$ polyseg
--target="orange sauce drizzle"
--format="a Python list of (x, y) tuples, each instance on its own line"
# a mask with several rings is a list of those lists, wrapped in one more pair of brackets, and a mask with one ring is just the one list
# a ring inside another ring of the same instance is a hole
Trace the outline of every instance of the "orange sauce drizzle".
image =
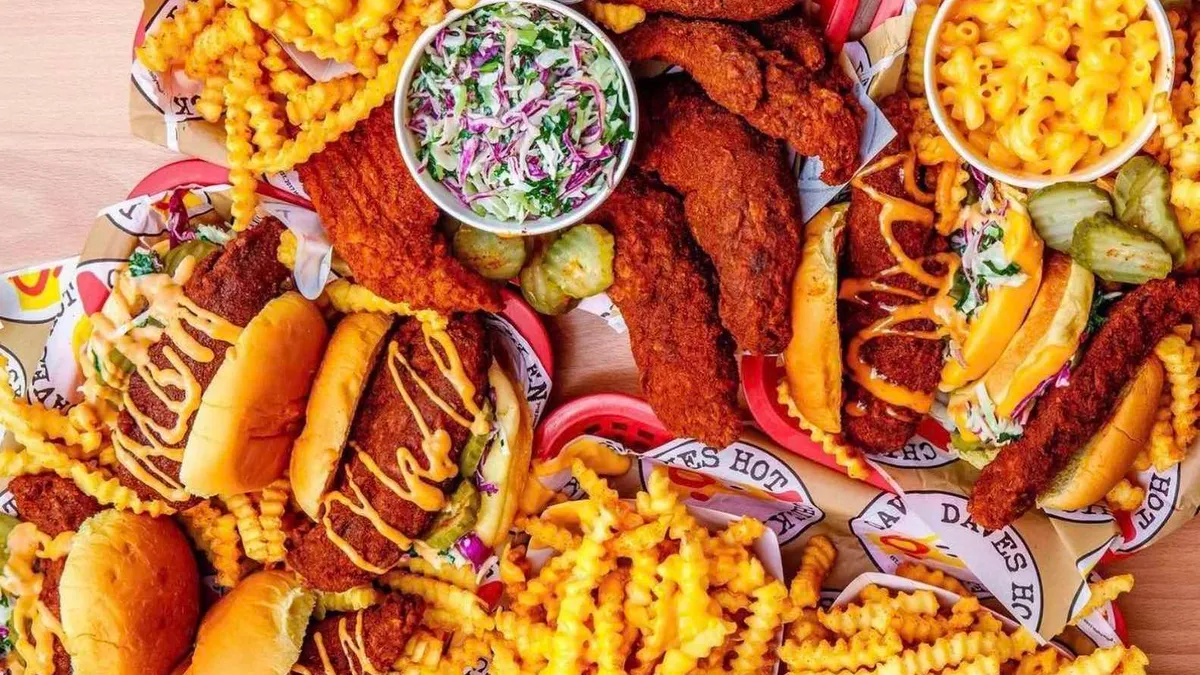
[(65, 533), (53, 539), (41, 532), (31, 522), (17, 524), (8, 537), (9, 556), (0, 579), (0, 589), (16, 598), (13, 606), (12, 623), (15, 630), (14, 650), (24, 663), (14, 661), (8, 664), (13, 675), (50, 675), (54, 672), (53, 655), (53, 642), (56, 637), (65, 646), (65, 639), (61, 624), (39, 598), (45, 577), (33, 569), (35, 558), (54, 559), (65, 556), (69, 550), (72, 533)]
[[(482, 409), (475, 402), (476, 388), (465, 372), (460, 356), (449, 334), (443, 329), (427, 323), (421, 323), (425, 346), (441, 374), (456, 391), (463, 407), (471, 417), (467, 417), (437, 394), (426, 380), (420, 376), (400, 351), (396, 341), (390, 341), (385, 359), (391, 378), (417, 425), (422, 437), (420, 447), (429, 467), (423, 467), (411, 449), (401, 446), (395, 450), (399, 477), (391, 476), (369, 455), (352, 443), (351, 447), (362, 464), (375, 479), (394, 494), (428, 512), (437, 511), (445, 505), (446, 497), (437, 484), (458, 474), (457, 464), (451, 459), (452, 442), (446, 429), (430, 427), (402, 376), (402, 370), (416, 384), (416, 388), (455, 423), (475, 434), (485, 434), (488, 429), (488, 421)], [(418, 544), (387, 523), (363, 493), (347, 465), (346, 476), (352, 497), (341, 491), (330, 491), (323, 497), (322, 524), (330, 540), (359, 568), (376, 575), (385, 573), (387, 569), (374, 565), (334, 530), (330, 510), (332, 503), (340, 503), (353, 513), (368, 520), (380, 534), (403, 550)]]
[[(933, 228), (935, 216), (932, 210), (922, 205), (934, 202), (934, 195), (922, 191), (916, 182), (915, 155), (909, 152), (888, 156), (867, 167), (852, 181), (852, 185), (880, 205), (879, 223), (882, 237), (896, 263), (873, 277), (845, 279), (839, 291), (840, 299), (867, 305), (865, 293), (884, 293), (916, 302), (883, 308), (889, 313), (853, 335), (847, 347), (845, 360), (851, 377), (857, 384), (888, 405), (888, 414), (899, 419), (912, 419), (912, 413), (923, 414), (930, 410), (935, 394), (911, 389), (886, 380), (863, 358), (862, 347), (872, 339), (890, 335), (929, 340), (940, 340), (948, 335), (965, 341), (966, 323), (956, 316), (949, 295), (959, 263), (958, 255), (947, 252), (916, 258), (908, 256), (894, 234), (894, 224), (903, 220)], [(866, 177), (901, 164), (905, 190), (911, 199), (885, 194), (865, 182)], [(913, 291), (888, 284), (887, 278), (903, 273), (932, 290), (932, 294)], [(933, 331), (902, 328), (900, 324), (927, 319), (935, 324)], [(847, 404), (845, 412), (852, 416), (861, 416), (867, 411), (860, 401)], [(933, 262), (945, 269), (943, 274), (928, 272), (926, 264)]]
[[(353, 675), (382, 675), (367, 656), (363, 631), (363, 610), (355, 612), (355, 622), (353, 635), (347, 627), (347, 615), (341, 616), (338, 622), (338, 642)], [(313, 637), (322, 665), (323, 675), (337, 675), (325, 644), (323, 635), (319, 631)], [(311, 671), (303, 665), (293, 665), (290, 672), (296, 675), (312, 675)]]

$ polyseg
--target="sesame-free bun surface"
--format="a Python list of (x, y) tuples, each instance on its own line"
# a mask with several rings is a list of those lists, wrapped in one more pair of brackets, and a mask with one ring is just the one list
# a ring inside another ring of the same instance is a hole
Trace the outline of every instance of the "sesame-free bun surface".
[(293, 291), (272, 300), (242, 331), (204, 393), (186, 445), (179, 478), (187, 491), (198, 496), (230, 495), (259, 490), (284, 474), (291, 447), (303, 422), (305, 404), (328, 337), (325, 321), (317, 307)]
[(190, 675), (287, 675), (298, 659), (315, 602), (314, 596), (303, 588), (295, 575), (280, 571), (261, 571), (244, 579), (210, 609), (201, 623), (192, 660)]
[(168, 675), (191, 647), (199, 614), (200, 582), (194, 554), (186, 538), (173, 520), (109, 509), (85, 521), (74, 538), (72, 548), (67, 557), (59, 588), (62, 625), (74, 675)]
[(305, 425), (292, 450), (289, 474), (295, 499), (304, 512), (312, 518), (317, 519), (321, 499), (334, 479), (360, 400), (368, 379), (379, 359), (393, 320), (382, 314), (356, 313), (343, 318), (334, 330), (312, 388)]

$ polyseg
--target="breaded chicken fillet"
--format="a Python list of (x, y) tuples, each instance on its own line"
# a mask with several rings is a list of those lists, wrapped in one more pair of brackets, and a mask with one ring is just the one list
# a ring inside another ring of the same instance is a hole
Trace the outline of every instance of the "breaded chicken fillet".
[(718, 277), (720, 318), (741, 350), (761, 354), (780, 353), (791, 337), (789, 314), (791, 283), (799, 262), (802, 226), (798, 194), (783, 145), (753, 130), (743, 120), (707, 99), (687, 78), (659, 78), (642, 95), (646, 124), (637, 160), (642, 169), (657, 175), (661, 182), (683, 195), (685, 218), (696, 241), (711, 259)]
[(800, 0), (628, 0), (633, 4), (652, 12), (662, 12), (697, 18), (721, 19), (735, 21), (754, 21), (778, 15), (796, 6)]
[(741, 27), (715, 22), (656, 16), (619, 37), (622, 54), (632, 61), (661, 60), (680, 66), (690, 74), (714, 102), (743, 117), (759, 131), (785, 142), (800, 155), (820, 157), (824, 170), (822, 176), (827, 183), (838, 184), (849, 180), (855, 170), (865, 113), (851, 92), (849, 78), (837, 67), (826, 68), (822, 45), (804, 38), (793, 18), (774, 28), (764, 28), (764, 35), (777, 37), (803, 60), (797, 60), (777, 49), (768, 49), (760, 40)]
[(297, 169), (336, 251), (346, 260), (357, 282), (391, 301), (408, 303), (416, 308), (436, 310), (443, 313), (479, 310), (498, 311), (501, 305), (497, 287), (462, 264), (451, 253), (444, 234), (438, 229), (439, 209), (425, 196), (407, 169), (398, 151), (391, 105), (381, 106), (350, 132)]
[(665, 426), (679, 437), (693, 437), (720, 449), (736, 440), (742, 428), (737, 406), (738, 374), (732, 339), (721, 324), (717, 309), (717, 293), (710, 262), (693, 241), (684, 221), (682, 201), (636, 170), (627, 176), (593, 217), (613, 231), (616, 242), (614, 281), (608, 292), (628, 326), (632, 350), (638, 366), (642, 391)]

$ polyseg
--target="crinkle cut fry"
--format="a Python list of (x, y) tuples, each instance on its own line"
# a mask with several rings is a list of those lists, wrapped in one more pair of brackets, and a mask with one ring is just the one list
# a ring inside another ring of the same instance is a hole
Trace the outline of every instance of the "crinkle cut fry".
[(712, 100), (739, 115), (762, 133), (785, 142), (802, 155), (820, 157), (824, 170), (822, 178), (833, 185), (849, 180), (857, 164), (859, 140), (865, 115), (861, 107), (853, 96), (848, 78), (834, 65), (827, 70), (815, 72), (779, 51), (769, 49), (744, 28), (710, 21), (692, 21), (671, 17), (656, 17), (648, 20), (620, 38), (622, 53), (630, 60), (660, 60), (676, 64), (691, 74)]
[(335, 248), (345, 258), (359, 283), (390, 300), (444, 312), (484, 310), (497, 311), (500, 306), (497, 288), (452, 257), (443, 235), (437, 228), (439, 213), (435, 205), (424, 196), (403, 164), (397, 149), (390, 107), (378, 108), (342, 140), (332, 143), (298, 169)]
[(613, 284), (608, 293), (620, 309), (629, 329), (632, 350), (639, 369), (640, 385), (655, 411), (671, 431), (686, 437), (695, 437), (715, 447), (725, 447), (739, 436), (741, 424), (737, 406), (737, 368), (732, 340), (720, 322), (711, 266), (686, 229), (681, 201), (637, 170), (627, 176), (593, 217), (612, 230), (616, 241)]
[(1035, 409), (1022, 438), (1003, 449), (994, 461), (985, 468), (976, 484), (969, 506), (972, 517), (984, 527), (999, 529), (1019, 517), (1033, 506), (1037, 496), (1063, 467), (1071, 454), (1085, 443), (1109, 417), (1118, 394), (1158, 343), (1172, 328), (1200, 313), (1200, 278), (1153, 280), (1132, 291), (1116, 303), (1107, 322), (1097, 331), (1067, 387), (1053, 389)]
[(685, 218), (697, 243), (711, 259), (718, 279), (720, 319), (742, 350), (762, 354), (781, 353), (791, 336), (789, 313), (792, 280), (798, 263), (802, 226), (795, 184), (783, 145), (753, 130), (735, 115), (713, 103), (686, 79), (673, 77), (654, 82), (654, 89), (641, 92), (647, 122), (638, 160), (640, 167), (657, 175), (662, 182), (683, 195)]

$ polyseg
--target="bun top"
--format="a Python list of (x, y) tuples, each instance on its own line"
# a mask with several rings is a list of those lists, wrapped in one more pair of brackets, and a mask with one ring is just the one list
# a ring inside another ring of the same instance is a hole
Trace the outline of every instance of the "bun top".
[(248, 675), (287, 675), (298, 659), (315, 602), (314, 596), (303, 588), (294, 574), (278, 571), (261, 571), (248, 577), (236, 586), (210, 609), (200, 626), (192, 659), (191, 675), (228, 675), (244, 673)]
[(377, 362), (392, 324), (391, 317), (370, 313), (354, 313), (343, 318), (334, 330), (312, 388), (305, 425), (292, 450), (289, 474), (295, 499), (304, 512), (315, 520), (318, 516), (320, 501), (334, 479), (366, 383)]
[(200, 584), (195, 558), (187, 539), (172, 520), (108, 509), (85, 521), (73, 539), (72, 548), (66, 560), (59, 588), (62, 628), (75, 675), (168, 675), (190, 648), (199, 614)]
[(238, 494), (261, 489), (284, 474), (288, 459), (288, 453), (302, 423), (304, 406), (329, 333), (323, 317), (314, 305), (295, 292), (287, 292), (268, 303), (244, 328), (206, 390), (194, 419), (181, 466), (180, 481), (190, 493), (203, 497)]
[(1084, 508), (1100, 501), (1127, 473), (1139, 453), (1149, 442), (1164, 384), (1165, 374), (1163, 366), (1157, 358), (1151, 357), (1143, 365), (1121, 394), (1107, 423), (1086, 444), (1073, 455), (1068, 467), (1057, 475), (1051, 488), (1040, 496), (1038, 502), (1042, 508), (1069, 510)]

